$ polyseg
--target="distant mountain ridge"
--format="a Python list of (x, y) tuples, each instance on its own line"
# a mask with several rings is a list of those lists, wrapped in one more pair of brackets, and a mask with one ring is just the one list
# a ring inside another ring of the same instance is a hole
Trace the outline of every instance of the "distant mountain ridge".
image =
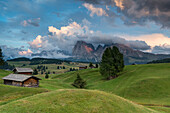
[(98, 45), (98, 46), (95, 50), (95, 48), (91, 43), (87, 43), (84, 41), (77, 41), (77, 42), (73, 49), (72, 54), (74, 56), (73, 58), (77, 60), (99, 62), (101, 61), (102, 55), (107, 47), (111, 47), (116, 46), (124, 56), (125, 64), (129, 64), (134, 63), (142, 64), (146, 63), (150, 61), (162, 59), (166, 58), (170, 58), (170, 55), (157, 54), (147, 53), (137, 50), (135, 50), (129, 47), (122, 44), (115, 43), (115, 44), (100, 46), (102, 45)]
[[(124, 56), (124, 60), (126, 65), (132, 64), (133, 63), (140, 64), (144, 64), (155, 60), (159, 60), (163, 59), (170, 58), (170, 55), (159, 54), (155, 54), (143, 52), (138, 50), (135, 50), (125, 45), (116, 43), (109, 45), (103, 45), (105, 46), (99, 45), (95, 48), (93, 45), (93, 44), (85, 42), (86, 41), (77, 41), (72, 51), (72, 54), (66, 51), (60, 50), (53, 50), (45, 51), (45, 50), (39, 53), (35, 53), (30, 56), (33, 58), (33, 59), (38, 57), (37, 61), (39, 58), (45, 58), (45, 60), (49, 59), (50, 60), (50, 62), (54, 62), (54, 59), (59, 59), (68, 61), (85, 62), (100, 62), (103, 54), (106, 48), (116, 46)], [(17, 61), (32, 61), (31, 59), (22, 57), (21, 58), (17, 58), (10, 60)], [(53, 61), (51, 61), (52, 60), (53, 58)]]

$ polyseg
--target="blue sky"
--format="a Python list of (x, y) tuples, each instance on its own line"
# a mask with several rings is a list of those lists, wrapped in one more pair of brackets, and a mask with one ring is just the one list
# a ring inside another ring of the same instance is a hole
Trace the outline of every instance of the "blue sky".
[[(69, 48), (73, 47), (77, 40), (84, 40), (95, 44), (98, 42), (105, 44), (105, 38), (111, 40), (113, 39), (113, 43), (117, 41), (116, 37), (124, 39), (127, 41), (133, 41), (134, 44), (136, 40), (141, 41), (142, 48), (138, 47), (139, 50), (147, 51), (142, 49), (144, 45), (151, 47), (148, 50), (149, 52), (160, 53), (155, 50), (158, 45), (161, 49), (161, 53), (170, 54), (169, 50), (170, 46), (170, 42), (169, 21), (167, 18), (169, 18), (170, 12), (169, 8), (167, 8), (166, 4), (170, 4), (168, 0), (160, 3), (153, 0), (143, 6), (139, 3), (143, 0), (139, 0), (137, 3), (135, 0), (93, 0), (26, 0), (0, 0), (0, 46), (5, 46), (8, 48), (15, 48), (19, 54), (19, 52), (23, 52), (22, 56), (23, 55), (27, 55), (33, 53), (39, 52), (43, 50), (58, 49), (63, 49), (67, 50), (66, 46), (70, 46)], [(52, 31), (49, 31), (49, 25), (54, 27)], [(155, 9), (151, 8), (150, 4), (157, 6)], [(99, 34), (104, 37), (92, 38), (99, 36)], [(36, 38), (39, 34), (42, 38)], [(51, 41), (50, 36), (55, 40)], [(67, 34), (66, 36), (65, 32), (69, 33), (72, 35)], [(81, 37), (89, 37), (87, 38), (79, 38)], [(61, 42), (63, 45), (59, 46)], [(70, 49), (67, 51), (72, 51)], [(102, 40), (103, 42), (99, 41)]]

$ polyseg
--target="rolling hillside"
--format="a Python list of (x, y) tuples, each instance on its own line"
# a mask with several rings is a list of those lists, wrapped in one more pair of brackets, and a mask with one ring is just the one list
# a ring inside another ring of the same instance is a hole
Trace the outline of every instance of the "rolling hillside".
[[(148, 112), (154, 112), (146, 108), (151, 108), (157, 111), (168, 113), (170, 112), (170, 68), (170, 64), (149, 64), (145, 65), (136, 65), (126, 66), (124, 70), (118, 78), (108, 81), (103, 78), (100, 74), (98, 69), (91, 69), (83, 70), (76, 72), (70, 72), (62, 74), (51, 74), (49, 79), (44, 79), (44, 75), (36, 75), (43, 79), (40, 83), (40, 88), (24, 88), (11, 86), (7, 86), (0, 84), (0, 92), (2, 91), (4, 92), (0, 100), (0, 109), (11, 112), (11, 111), (16, 110), (16, 112), (19, 112), (27, 107), (27, 108), (34, 104), (34, 107), (29, 109), (30, 111), (34, 111), (35, 108), (46, 113), (46, 109), (51, 111), (56, 110), (63, 112), (72, 111), (79, 112), (80, 110), (84, 112), (98, 112), (97, 109), (108, 112), (112, 111), (119, 112), (134, 112), (134, 113), (138, 112), (142, 113), (143, 112), (147, 113)], [(82, 78), (87, 81), (87, 85), (85, 90), (77, 90), (71, 85), (76, 78), (78, 72)], [(1, 77), (6, 75), (11, 72), (1, 70), (0, 73)], [(13, 98), (14, 95), (19, 95), (20, 93), (23, 95), (17, 98)], [(88, 111), (83, 111), (86, 109), (82, 106), (84, 105), (88, 107)], [(24, 106), (19, 106), (22, 104), (19, 102), (25, 103)], [(119, 98), (120, 103), (114, 99)], [(48, 104), (41, 105), (41, 103), (50, 103)], [(3, 99), (2, 97), (6, 97), (8, 99)], [(123, 109), (120, 111), (116, 108)], [(16, 109), (13, 108), (14, 104)], [(2, 80), (0, 80), (0, 83), (2, 83)], [(99, 101), (101, 97), (102, 101)], [(40, 101), (34, 101), (35, 99)], [(78, 105), (78, 108), (74, 107)], [(116, 106), (112, 108), (110, 106)], [(144, 106), (137, 106), (142, 105)], [(142, 111), (135, 111), (140, 110)], [(103, 107), (106, 106), (106, 108)], [(123, 106), (123, 108), (120, 107)]]
[[(118, 95), (125, 98), (133, 101), (139, 104), (151, 106), (170, 106), (170, 78), (170, 64), (147, 64), (149, 65), (144, 65), (126, 66), (121, 76), (113, 80), (107, 81), (103, 79), (103, 78), (98, 71), (98, 69), (83, 70), (79, 72), (82, 78), (87, 81), (87, 89), (95, 89), (99, 90)], [(76, 73), (68, 73), (66, 74), (62, 74), (52, 77), (55, 79), (59, 79), (63, 81), (63, 83), (70, 84), (73, 82), (76, 77)]]
[(105, 112), (112, 113), (110, 112), (119, 113), (156, 113), (156, 111), (147, 108), (133, 103), (132, 102), (115, 95), (99, 91), (83, 90), (56, 90), (58, 91), (53, 91), (48, 93), (40, 94), (31, 97), (18, 100), (2, 106), (0, 106), (0, 112), (2, 113), (6, 113), (6, 112), (10, 113), (14, 112), (19, 113), (29, 112), (30, 113), (36, 112), (61, 113), (78, 113), (97, 112)]

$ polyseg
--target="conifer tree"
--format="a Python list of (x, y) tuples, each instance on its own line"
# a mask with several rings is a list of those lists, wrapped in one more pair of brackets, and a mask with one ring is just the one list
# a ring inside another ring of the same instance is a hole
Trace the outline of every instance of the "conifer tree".
[(96, 68), (98, 68), (98, 64), (96, 64)]
[(81, 78), (79, 74), (77, 74), (77, 78), (76, 79), (72, 85), (75, 87), (80, 88), (85, 88), (86, 82), (87, 81), (85, 81)]
[(48, 74), (50, 74), (50, 71), (48, 71)]
[(49, 77), (48, 73), (46, 73), (45, 78), (48, 79)]
[(57, 65), (57, 69), (60, 69), (59, 65), (58, 67)]
[(35, 68), (33, 72), (33, 75), (37, 75), (38, 73), (37, 69)]
[(100, 71), (101, 75), (102, 75), (108, 79), (110, 79), (110, 77), (114, 77), (114, 78), (118, 76), (117, 74), (122, 71), (123, 71), (124, 65), (123, 56), (124, 55), (120, 53), (117, 47), (114, 46), (113, 48), (107, 48), (103, 54), (102, 59), (100, 66)]
[(90, 62), (89, 67), (92, 68), (93, 66), (92, 62)]
[(2, 49), (0, 47), (0, 65), (4, 65), (5, 61), (3, 60)]

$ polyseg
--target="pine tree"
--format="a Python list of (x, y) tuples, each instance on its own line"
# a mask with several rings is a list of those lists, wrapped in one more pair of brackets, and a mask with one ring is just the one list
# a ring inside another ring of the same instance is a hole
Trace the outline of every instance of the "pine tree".
[(38, 64), (37, 69), (40, 69), (40, 66)]
[(48, 74), (50, 74), (50, 71), (48, 71)]
[(77, 69), (73, 68), (72, 71), (75, 71)]
[(57, 69), (60, 69), (59, 65), (58, 67), (57, 65)]
[(96, 64), (96, 68), (98, 68), (98, 64)]
[(73, 71), (72, 67), (71, 69), (70, 67), (70, 71)]
[(43, 71), (41, 71), (41, 74), (43, 74)]
[(77, 78), (76, 79), (72, 85), (75, 87), (80, 88), (85, 88), (86, 82), (87, 81), (85, 81), (81, 78), (79, 74), (77, 74)]
[(37, 69), (35, 68), (33, 72), (33, 75), (37, 75), (38, 73)]
[(92, 68), (93, 66), (92, 62), (90, 62), (89, 67)]
[(113, 48), (107, 48), (104, 53), (102, 57), (102, 61), (100, 67), (100, 71), (101, 75), (105, 76), (107, 79), (110, 79), (110, 77), (114, 77), (114, 78), (118, 76), (117, 74), (122, 71), (123, 71), (124, 65), (123, 56), (124, 55), (120, 53), (117, 47), (114, 46)]
[(5, 61), (3, 59), (2, 51), (0, 47), (0, 65), (4, 65), (5, 63)]
[(46, 73), (45, 78), (48, 79), (49, 77), (48, 73)]

